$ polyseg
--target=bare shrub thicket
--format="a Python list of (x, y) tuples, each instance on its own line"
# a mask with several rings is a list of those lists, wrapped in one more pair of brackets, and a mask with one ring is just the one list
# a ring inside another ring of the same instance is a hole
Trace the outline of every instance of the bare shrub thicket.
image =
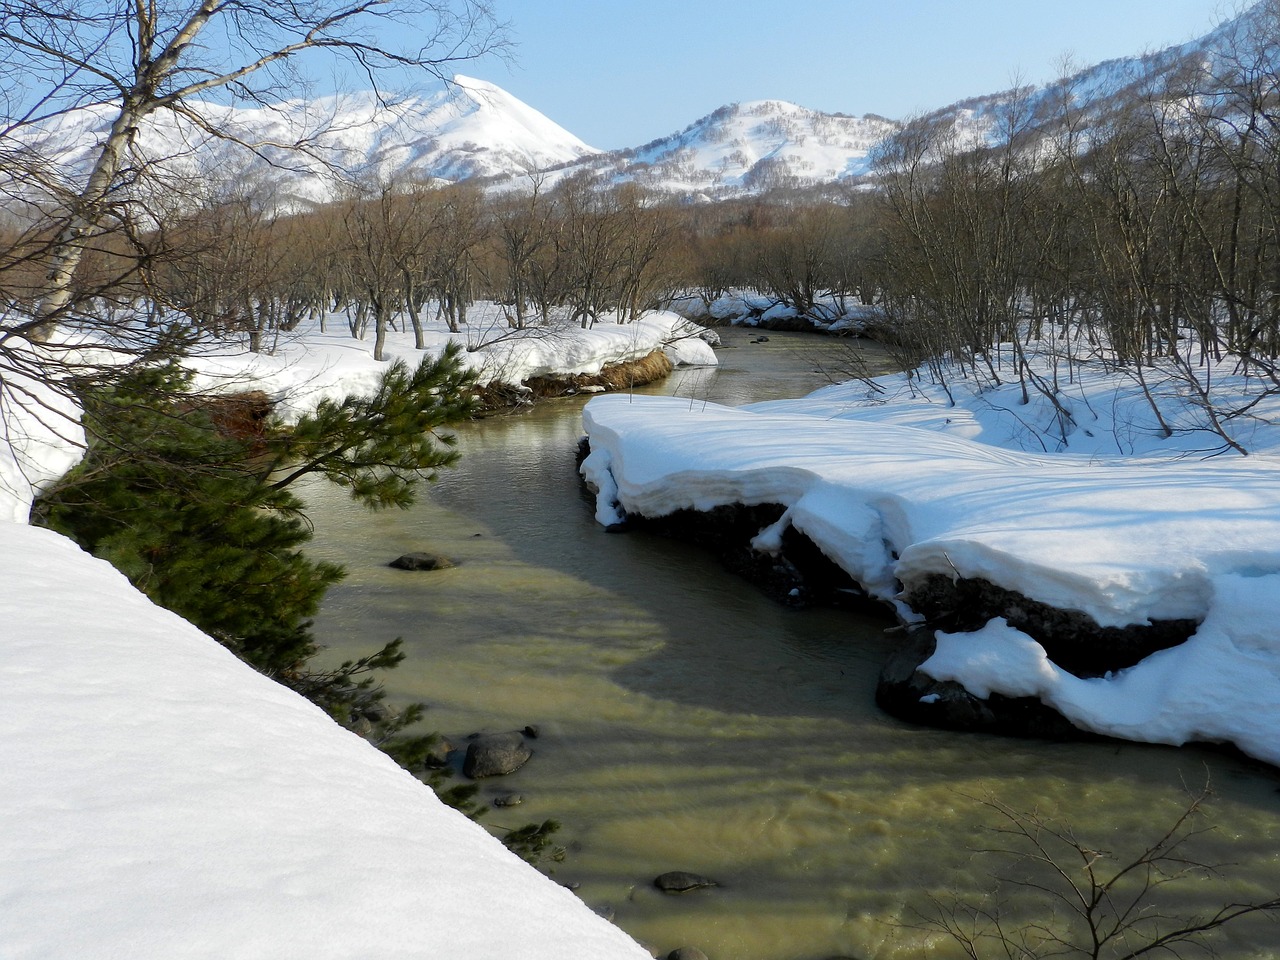
[[(1274, 107), (1280, 84), (1276, 4), (1246, 22), (1226, 56), (1181, 62), (1122, 103), (1092, 104), (1065, 82), (1033, 105), (1017, 95), (1009, 99), (995, 131), (979, 149), (957, 142), (953, 126), (928, 119), (912, 123), (879, 152), (885, 234), (884, 303), (941, 378), (963, 371), (997, 381), (1017, 378), (1026, 390), (1056, 397), (1058, 384), (1033, 372), (1020, 351), (1024, 341), (1056, 341), (1068, 358), (1126, 369), (1143, 386), (1158, 421), (1171, 431), (1145, 378), (1153, 366), (1176, 379), (1180, 393), (1198, 403), (1225, 445), (1240, 449), (1225, 426), (1280, 386), (1276, 370), (1280, 315), (1280, 291), (1275, 280), (1280, 254), (1280, 192), (1276, 188), (1280, 146)], [(1229, 357), (1256, 381), (1245, 402), (1225, 403), (1213, 394), (1213, 363)], [(989, 348), (1002, 343), (1012, 347), (1013, 369), (995, 370)]]
[(1164, 827), (1156, 826), (1147, 838), (1119, 838), (1104, 845), (1088, 838), (1068, 823), (1039, 811), (1019, 810), (993, 798), (982, 801), (998, 824), (991, 828), (991, 845), (976, 852), (992, 862), (996, 886), (985, 900), (934, 898), (932, 908), (920, 914), (923, 928), (942, 932), (971, 960), (1059, 958), (1090, 960), (1135, 960), (1140, 957), (1216, 956), (1214, 938), (1224, 927), (1251, 916), (1274, 917), (1280, 907), (1275, 891), (1241, 893), (1222, 867), (1207, 860), (1201, 846), (1214, 829), (1206, 823), (1207, 784)]
[[(1074, 424), (1062, 391), (1082, 364), (1096, 364), (1132, 376), (1166, 434), (1177, 428), (1161, 406), (1170, 388), (1199, 406), (1224, 447), (1241, 449), (1231, 422), (1254, 415), (1261, 399), (1280, 391), (1280, 128), (1280, 2), (1270, 0), (1243, 21), (1215, 56), (1163, 61), (1158, 77), (1101, 98), (1070, 77), (1041, 91), (1018, 88), (982, 109), (978, 132), (943, 114), (916, 119), (875, 149), (873, 179), (842, 191), (783, 188), (753, 199), (699, 205), (653, 194), (634, 184), (611, 187), (585, 173), (560, 178), (536, 173), (501, 191), (410, 182), (364, 182), (341, 201), (304, 212), (273, 209), (264, 193), (240, 182), (234, 191), (120, 191), (131, 203), (108, 202), (99, 186), (62, 184), (35, 156), (12, 149), (0, 159), (9, 175), (0, 288), (10, 306), (9, 334), (39, 333), (75, 303), (126, 302), (167, 307), (194, 333), (237, 334), (253, 349), (264, 349), (305, 316), (345, 312), (353, 335), (381, 337), (397, 322), (413, 323), (421, 347), (423, 310), (460, 332), (475, 299), (495, 301), (508, 331), (567, 322), (588, 326), (609, 315), (625, 323), (679, 291), (698, 293), (708, 304), (734, 290), (750, 291), (819, 321), (858, 305), (876, 305), (884, 318), (877, 331), (904, 367), (917, 368), (948, 389), (960, 377), (1020, 385), (1023, 396), (1057, 409), (1055, 430), (1065, 437)], [(124, 6), (114, 20), (122, 42), (136, 33), (136, 56), (83, 83), (82, 98), (108, 81), (150, 99), (121, 115), (181, 107), (209, 64), (181, 67), (182, 20), (126, 28)], [(237, 49), (254, 71), (274, 64), (272, 37), (288, 61), (287, 24), (273, 21)], [(477, 29), (484, 5), (421, 3), (451, 29)], [(131, 168), (127, 130), (114, 160), (103, 147), (116, 189), (156, 170)], [(1245, 396), (1216, 389), (1223, 362), (1251, 379)], [(241, 90), (249, 75), (224, 70), (210, 76), (246, 96), (265, 98), (269, 84)], [(28, 67), (39, 52), (19, 29), (0, 36)], [(11, 4), (17, 24), (40, 22), (35, 5)], [(90, 24), (77, 11), (72, 39), (88, 44)], [(351, 15), (381, 15), (383, 4), (356, 4)], [(50, 62), (70, 63), (78, 47), (69, 47)]]

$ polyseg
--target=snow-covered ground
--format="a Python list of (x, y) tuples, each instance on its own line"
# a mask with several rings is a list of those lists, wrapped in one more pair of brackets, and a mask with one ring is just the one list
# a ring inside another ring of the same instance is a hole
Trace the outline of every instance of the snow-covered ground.
[[(113, 569), (56, 534), (26, 525), (33, 487), (66, 471), (77, 459), (78, 427), (48, 408), (62, 402), (26, 383), (30, 402), (2, 411), (9, 444), (0, 444), (0, 674), (6, 702), (0, 722), (0, 952), (7, 960), (223, 958), (277, 960), (425, 957), (507, 960), (644, 959), (651, 955), (564, 889), (515, 857), (479, 826), (439, 802), (428, 788), (300, 697), (259, 675), (188, 623), (154, 606)], [(276, 358), (226, 353), (201, 360), (203, 375), (227, 389), (250, 379), (301, 407), (328, 391), (361, 389), (377, 375), (368, 344), (313, 333), (283, 345)], [(586, 370), (660, 347), (679, 319), (670, 314), (626, 327), (613, 324), (471, 353), (477, 365), (487, 357), (504, 371)], [(704, 344), (681, 341), (676, 354), (714, 361)], [(394, 333), (389, 353), (412, 356), (411, 339)]]
[[(492, 304), (480, 304), (469, 313), (469, 321), (460, 334), (450, 334), (441, 323), (425, 323), (425, 349), (437, 355), (450, 340), (466, 348), (462, 358), (484, 383), (499, 382), (516, 385), (534, 377), (558, 374), (597, 374), (607, 365), (642, 358), (661, 348), (676, 365), (715, 365), (715, 354), (701, 335), (703, 329), (670, 312), (651, 312), (630, 323), (620, 324), (608, 317), (585, 330), (575, 324), (512, 330)], [(279, 412), (286, 416), (314, 405), (324, 396), (372, 390), (384, 365), (373, 360), (371, 350), (372, 330), (364, 341), (352, 338), (344, 315), (327, 317), (324, 332), (315, 326), (281, 339), (271, 352), (257, 355), (216, 346), (192, 360), (201, 387), (214, 390), (265, 389), (280, 402)], [(388, 331), (384, 354), (388, 360), (401, 359), (413, 365), (422, 354), (415, 349), (413, 333), (402, 323), (402, 329)]]
[(439, 802), (432, 792), (366, 742), (340, 728), (312, 704), (258, 674), (183, 620), (151, 604), (113, 569), (48, 530), (0, 523), (0, 621), (5, 625), (0, 664), (6, 707), (0, 722), (0, 829), (3, 954), (6, 958), (202, 958), (344, 960), (360, 957), (562, 958), (567, 957), (646, 958), (650, 955), (563, 888), (513, 856), (482, 828)]
[[(593, 452), (582, 468), (599, 492), (597, 516), (605, 524), (619, 521), (623, 510), (649, 515), (735, 503), (782, 503), (788, 510), (777, 526), (761, 531), (756, 546), (771, 549), (787, 523), (806, 535), (873, 593), (913, 620), (898, 592), (929, 574), (983, 579), (1056, 607), (1085, 612), (1104, 625), (1142, 624), (1152, 619), (1193, 618), (1201, 625), (1191, 640), (1105, 678), (1081, 680), (1057, 668), (1034, 639), (997, 619), (971, 634), (945, 635), (924, 670), (937, 679), (956, 679), (976, 694), (1036, 695), (1085, 729), (1150, 742), (1226, 741), (1269, 763), (1280, 764), (1280, 509), (1280, 404), (1270, 399), (1234, 424), (1235, 437), (1251, 454), (1226, 453), (1178, 377), (1150, 374), (1147, 384), (1175, 433), (1164, 438), (1137, 382), (1087, 366), (1063, 383), (1058, 399), (1069, 420), (1041, 396), (1024, 405), (1017, 385), (953, 383), (954, 405), (938, 385), (904, 375), (827, 387), (806, 398), (733, 408), (658, 398), (595, 398), (583, 413)], [(1247, 387), (1227, 369), (1215, 371), (1214, 396), (1225, 401)]]

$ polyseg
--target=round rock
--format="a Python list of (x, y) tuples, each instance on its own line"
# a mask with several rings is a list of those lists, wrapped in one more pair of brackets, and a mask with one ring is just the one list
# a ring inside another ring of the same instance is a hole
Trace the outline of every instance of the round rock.
[(691, 947), (685, 946), (672, 951), (667, 956), (667, 960), (709, 960), (706, 954), (702, 951), (695, 947)]
[(532, 751), (525, 742), (523, 734), (517, 731), (504, 733), (481, 735), (472, 740), (468, 746), (463, 764), (463, 774), (473, 779), (507, 775), (519, 769), (532, 755)]

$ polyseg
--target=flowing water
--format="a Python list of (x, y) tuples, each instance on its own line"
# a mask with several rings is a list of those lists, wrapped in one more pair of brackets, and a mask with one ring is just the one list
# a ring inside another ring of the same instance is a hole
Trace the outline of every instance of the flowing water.
[[(933, 899), (978, 900), (999, 860), (974, 851), (994, 845), (988, 798), (1070, 820), (1083, 839), (1121, 851), (1160, 832), (1208, 776), (1216, 793), (1207, 807), (1215, 829), (1195, 847), (1208, 860), (1236, 863), (1225, 899), (1278, 895), (1280, 804), (1275, 773), (1234, 757), (1193, 748), (1029, 742), (911, 728), (878, 712), (872, 701), (877, 671), (892, 641), (888, 620), (823, 610), (795, 611), (774, 605), (695, 547), (636, 533), (610, 536), (595, 524), (573, 467), (582, 402), (569, 399), (467, 425), (459, 432), (463, 459), (409, 511), (370, 514), (319, 483), (305, 491), (316, 527), (313, 556), (343, 561), (350, 574), (329, 596), (315, 626), (329, 658), (349, 659), (402, 635), (409, 659), (387, 677), (392, 697), (428, 703), (428, 726), (458, 741), (469, 732), (539, 727), (533, 760), (510, 777), (481, 781), (485, 799), (517, 791), (526, 802), (485, 817), (500, 827), (557, 818), (568, 855), (552, 874), (661, 955), (678, 946), (697, 945), (714, 960), (802, 960), (963, 956), (946, 938), (919, 926)], [(737, 329), (726, 333), (721, 370), (680, 371), (657, 389), (698, 401), (738, 402), (804, 394), (825, 382), (820, 366), (835, 367), (846, 345), (809, 336), (770, 334), (767, 344)], [(1276, 956), (1280, 926), (1250, 918), (1216, 941), (1226, 958)], [(720, 881), (716, 889), (669, 897), (651, 888), (652, 877), (672, 869), (696, 871)], [(386, 562), (403, 553), (427, 548), (457, 560), (454, 570), (414, 574), (388, 569)], [(1045, 899), (1022, 890), (1005, 909), (1014, 918), (1046, 918)], [(1197, 883), (1178, 909), (1208, 907), (1209, 884)]]

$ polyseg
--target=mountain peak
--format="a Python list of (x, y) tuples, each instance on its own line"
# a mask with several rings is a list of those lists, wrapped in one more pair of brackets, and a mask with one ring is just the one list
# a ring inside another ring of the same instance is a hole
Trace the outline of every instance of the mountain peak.
[(710, 198), (737, 196), (780, 187), (803, 187), (853, 178), (866, 173), (872, 146), (900, 126), (879, 116), (858, 118), (812, 110), (787, 101), (770, 99), (728, 104), (690, 124), (686, 129), (636, 148), (583, 162), (600, 168), (611, 162), (616, 170), (615, 179), (630, 180), (660, 191)]
[[(601, 152), (579, 139), (538, 111), (494, 83), (456, 74), (450, 84), (449, 97), (471, 103), (476, 116), (485, 115), (484, 122), (473, 118), (472, 125), (493, 124), (486, 134), (512, 144), (518, 144), (528, 152), (531, 160), (541, 152), (538, 148), (540, 144), (554, 145), (555, 152), (564, 155), (551, 163), (558, 163)], [(540, 162), (536, 166), (547, 166), (552, 164)]]
[[(240, 143), (256, 145), (253, 153), (209, 136), (183, 116), (162, 110), (141, 123), (134, 145), (138, 151), (183, 174), (238, 183), (259, 179), (287, 202), (323, 202), (334, 195), (336, 170), (349, 178), (388, 181), (398, 178), (456, 180), (497, 177), (571, 163), (600, 153), (540, 113), (493, 83), (458, 75), (445, 90), (388, 103), (373, 91), (356, 91), (317, 99), (288, 101), (269, 107), (232, 107), (211, 103), (191, 103), (187, 106), (231, 130)], [(115, 108), (100, 103), (15, 134), (59, 166), (83, 176), (91, 165)], [(309, 143), (305, 154), (293, 153), (274, 145), (304, 139)]]

